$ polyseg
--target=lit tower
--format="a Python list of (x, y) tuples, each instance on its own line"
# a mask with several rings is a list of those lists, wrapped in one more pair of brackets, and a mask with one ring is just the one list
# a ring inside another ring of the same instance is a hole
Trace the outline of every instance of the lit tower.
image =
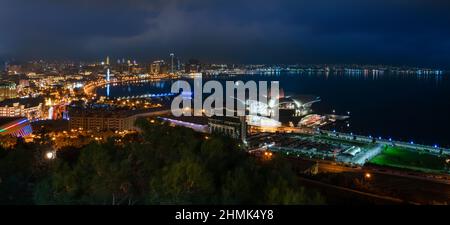
[(105, 76), (106, 82), (109, 82), (110, 80), (110, 59), (108, 55), (106, 58), (106, 61), (104, 65), (104, 69), (106, 70), (106, 78)]
[(110, 93), (110, 83), (109, 85), (110, 79), (110, 63), (109, 56), (107, 56), (106, 61), (106, 83), (107, 83), (106, 87), (107, 97), (109, 97)]
[(171, 74), (174, 74), (174, 53), (170, 53), (171, 61)]
[(107, 82), (111, 81), (110, 80), (110, 70), (111, 69), (107, 68), (106, 79)]

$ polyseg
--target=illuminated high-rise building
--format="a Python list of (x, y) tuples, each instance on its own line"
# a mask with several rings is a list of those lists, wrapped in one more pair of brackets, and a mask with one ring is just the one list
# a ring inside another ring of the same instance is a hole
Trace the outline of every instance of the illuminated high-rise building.
[(154, 61), (150, 66), (150, 74), (156, 75), (159, 74), (165, 74), (167, 71), (168, 70), (167, 65), (164, 61), (165, 60), (157, 60), (159, 61)]
[(199, 73), (201, 70), (201, 66), (199, 60), (194, 59), (190, 59), (188, 63), (185, 66), (185, 72), (188, 73)]
[(27, 118), (21, 117), (0, 117), (0, 136), (3, 135), (10, 135), (18, 137), (24, 137), (30, 135), (32, 132), (32, 128), (30, 122)]
[(110, 70), (111, 69), (107, 68), (106, 77), (106, 81), (109, 82), (110, 80)]
[(107, 56), (106, 61), (106, 65), (110, 65), (110, 60), (109, 56)]

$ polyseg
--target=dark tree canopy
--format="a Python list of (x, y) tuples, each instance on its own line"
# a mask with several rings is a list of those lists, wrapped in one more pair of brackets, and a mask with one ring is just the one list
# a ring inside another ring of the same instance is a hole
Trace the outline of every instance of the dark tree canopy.
[[(80, 149), (68, 148), (60, 151), (56, 160), (44, 162), (49, 166), (39, 169), (39, 174), (35, 173), (33, 152), (38, 152), (39, 145), (19, 146), (14, 150), (0, 152), (0, 176), (2, 180), (0, 188), (0, 203), (5, 204), (13, 203), (56, 204), (95, 204), (112, 205), (157, 204), (319, 204), (324, 203), (323, 197), (302, 187), (298, 182), (294, 173), (287, 163), (276, 158), (270, 161), (261, 161), (248, 155), (240, 149), (235, 141), (224, 137), (211, 137), (207, 139), (201, 134), (186, 128), (172, 127), (160, 122), (151, 123), (143, 119), (136, 122), (141, 130), (142, 142), (130, 142), (123, 145), (116, 145), (114, 139), (104, 143), (93, 143)], [(28, 196), (24, 200), (21, 196)]]

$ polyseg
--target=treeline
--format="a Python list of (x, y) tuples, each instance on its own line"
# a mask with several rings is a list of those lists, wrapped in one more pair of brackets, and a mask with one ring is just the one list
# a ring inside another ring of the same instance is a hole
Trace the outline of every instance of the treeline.
[(118, 144), (119, 140), (111, 139), (104, 143), (92, 143), (80, 149), (68, 148), (58, 151), (56, 159), (46, 159), (46, 154), (51, 148), (51, 141), (42, 141), (38, 143), (26, 143), (19, 141), (13, 149), (0, 149), (0, 204), (91, 204), (114, 205), (165, 204), (321, 204), (325, 202), (324, 198), (314, 191), (308, 190), (301, 186), (289, 165), (276, 158), (266, 161), (248, 156), (235, 141), (222, 137), (208, 137), (186, 128), (172, 127), (159, 122), (151, 123), (141, 118), (137, 123), (142, 131), (138, 141)]

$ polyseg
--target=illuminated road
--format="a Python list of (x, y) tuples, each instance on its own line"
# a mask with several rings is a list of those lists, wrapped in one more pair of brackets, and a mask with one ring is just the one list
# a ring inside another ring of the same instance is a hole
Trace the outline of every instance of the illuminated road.
[(337, 173), (350, 172), (362, 172), (362, 170), (360, 167), (356, 168), (354, 168), (342, 166), (331, 164), (321, 162), (320, 164), (319, 162), (319, 172)]

